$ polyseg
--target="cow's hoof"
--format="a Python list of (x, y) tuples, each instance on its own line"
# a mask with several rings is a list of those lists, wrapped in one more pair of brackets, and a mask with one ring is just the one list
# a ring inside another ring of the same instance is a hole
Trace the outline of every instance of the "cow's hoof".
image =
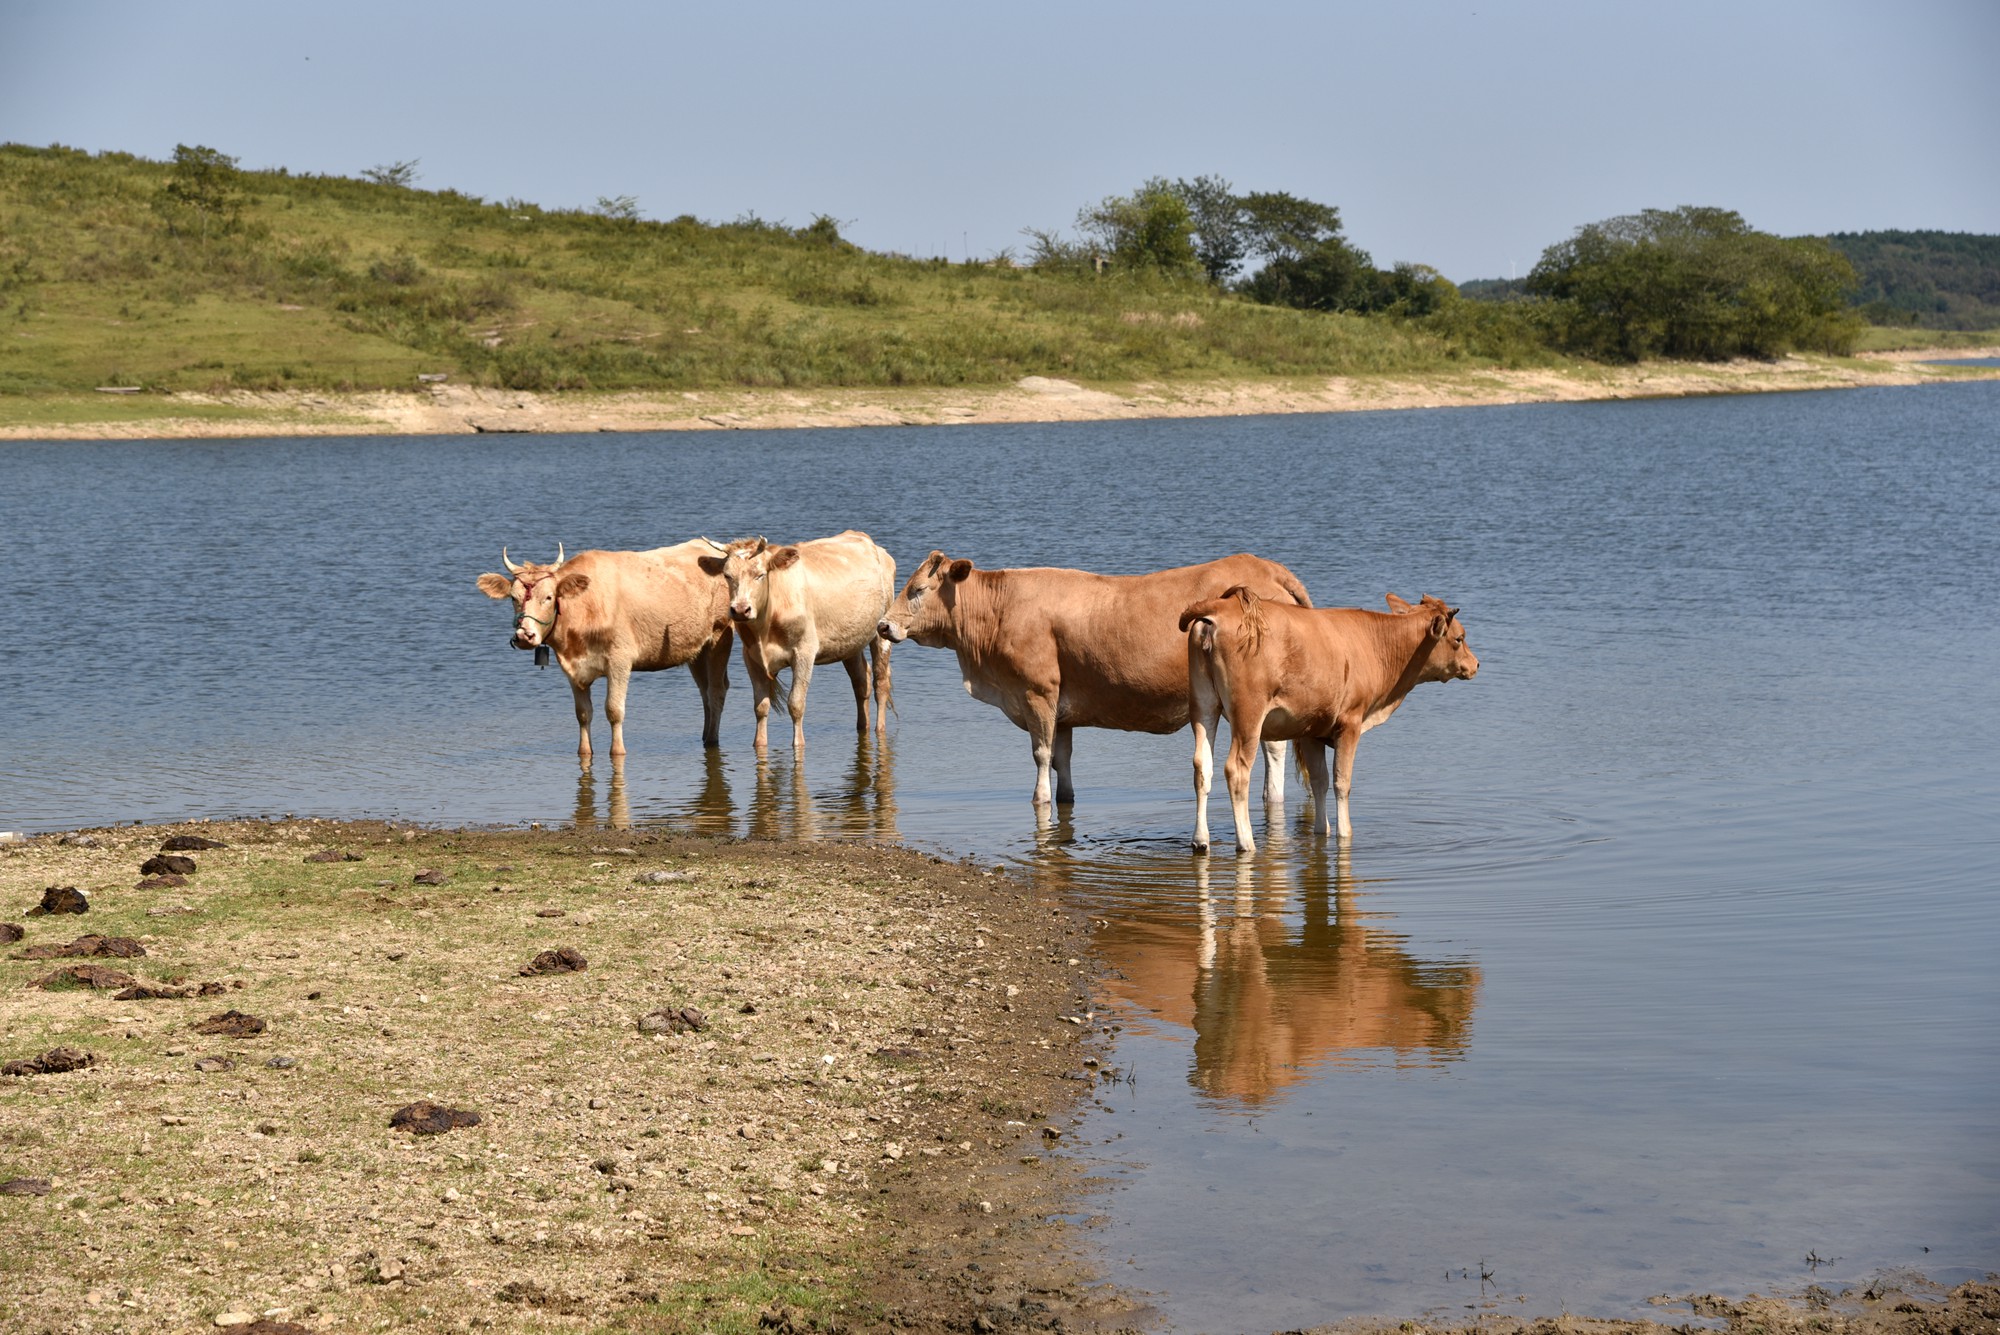
[(1192, 843), (1192, 852), (1199, 855), (1204, 855), (1210, 852), (1210, 845), (1208, 841), (1202, 840), (1197, 840)]

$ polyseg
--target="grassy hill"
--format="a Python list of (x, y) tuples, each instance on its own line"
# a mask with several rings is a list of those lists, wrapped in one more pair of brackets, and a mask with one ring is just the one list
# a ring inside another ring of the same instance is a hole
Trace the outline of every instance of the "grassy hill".
[[(843, 241), (828, 218), (797, 229), (759, 220), (646, 222), (328, 176), (232, 171), (208, 208), (189, 209), (172, 165), (120, 154), (0, 144), (0, 395), (71, 394), (113, 384), (161, 390), (406, 388), (439, 373), (461, 382), (532, 390), (1003, 384), (1034, 373), (1102, 382), (1421, 371), (1485, 362), (1479, 341), (1407, 322), (1267, 308), (1197, 282), (1077, 280), (996, 261), (957, 264), (870, 253)], [(1530, 346), (1505, 353), (1510, 361), (1547, 359)]]

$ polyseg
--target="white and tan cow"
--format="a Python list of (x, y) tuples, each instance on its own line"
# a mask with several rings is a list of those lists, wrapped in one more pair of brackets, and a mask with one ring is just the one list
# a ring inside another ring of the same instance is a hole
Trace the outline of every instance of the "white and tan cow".
[(1213, 737), (1219, 716), (1229, 718), (1232, 742), (1225, 766), (1239, 854), (1255, 852), (1247, 801), (1249, 773), (1258, 744), (1276, 739), (1294, 741), (1311, 787), (1316, 831), (1328, 833), (1326, 744), (1334, 745), (1338, 834), (1350, 839), (1349, 795), (1359, 736), (1390, 718), (1416, 683), (1473, 678), (1479, 665), (1454, 610), (1430, 595), (1414, 606), (1390, 593), (1388, 613), (1352, 608), (1308, 609), (1271, 601), (1246, 588), (1232, 588), (1220, 596), (1189, 605), (1179, 618), (1186, 640), (1197, 810), (1194, 848), (1208, 849), (1207, 799), (1211, 783)]
[(809, 685), (816, 664), (843, 662), (853, 685), (857, 709), (857, 731), (868, 731), (871, 684), (878, 732), (883, 728), (891, 692), (890, 642), (878, 634), (877, 625), (894, 594), (895, 560), (861, 531), (849, 530), (831, 537), (773, 548), (762, 536), (719, 544), (703, 538), (702, 569), (725, 582), (729, 617), (741, 640), (743, 658), (755, 697), (755, 747), (767, 748), (767, 721), (780, 670), (791, 669), (791, 681), (787, 697), (795, 751), (804, 748), (803, 722)]
[[(1310, 607), (1304, 585), (1284, 566), (1246, 553), (1147, 574), (1115, 576), (1061, 568), (975, 569), (972, 562), (933, 551), (915, 571), (878, 628), (889, 639), (954, 650), (968, 694), (997, 708), (1029, 734), (1037, 771), (1033, 800), (1038, 808), (1049, 805), (1053, 770), (1055, 803), (1072, 804), (1071, 748), (1073, 728), (1092, 727), (1165, 734), (1187, 723), (1187, 656), (1176, 618), (1189, 603), (1241, 584), (1266, 597)], [(1278, 742), (1267, 752), (1266, 797), (1275, 803), (1283, 800), (1283, 745)]]
[(606, 677), (605, 712), (611, 728), (611, 755), (615, 760), (626, 753), (622, 732), (630, 673), (688, 666), (702, 697), (704, 745), (717, 746), (732, 637), (724, 582), (699, 565), (707, 546), (699, 539), (648, 551), (585, 550), (553, 564), (513, 563), (502, 550), (507, 574), (480, 574), (476, 587), (491, 598), (512, 600), (514, 611), (513, 647), (526, 650), (547, 647), (570, 682), (579, 730), (579, 760), (587, 767), (592, 760), (590, 687)]

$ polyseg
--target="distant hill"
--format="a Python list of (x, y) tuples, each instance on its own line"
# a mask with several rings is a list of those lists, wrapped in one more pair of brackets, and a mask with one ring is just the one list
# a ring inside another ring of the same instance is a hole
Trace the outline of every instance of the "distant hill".
[(1854, 300), (1870, 323), (1951, 330), (2000, 328), (2000, 236), (1936, 231), (1877, 231), (1832, 234), (1824, 238), (1848, 257), (1863, 281)]
[[(1871, 324), (1944, 330), (2000, 330), (2000, 236), (1936, 231), (1875, 231), (1832, 234), (1822, 238), (1850, 259), (1861, 281), (1852, 302)], [(1475, 300), (1502, 302), (1525, 298), (1527, 279), (1476, 279), (1458, 285), (1462, 295)]]

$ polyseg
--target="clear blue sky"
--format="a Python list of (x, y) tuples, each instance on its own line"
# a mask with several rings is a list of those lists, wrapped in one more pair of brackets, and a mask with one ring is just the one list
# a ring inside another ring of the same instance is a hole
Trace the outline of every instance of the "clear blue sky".
[(0, 0), (0, 139), (169, 157), (177, 142), (208, 144), (252, 166), (348, 174), (419, 158), (419, 185), (570, 208), (631, 194), (646, 217), (755, 215), (798, 225), (827, 212), (864, 247), (957, 258), (1023, 246), (1022, 227), (1070, 230), (1079, 208), (1156, 176), (1221, 175), (1241, 190), (1282, 189), (1340, 207), (1349, 237), (1381, 263), (1426, 261), (1456, 280), (1520, 273), (1580, 224), (1648, 207), (1720, 205), (1777, 234), (1892, 228), (2000, 231), (2000, 3), (1990, 0), (1465, 0), (1370, 4), (1279, 0), (1013, 3), (527, 3), (523, 0), (111, 3), (100, 0)]

